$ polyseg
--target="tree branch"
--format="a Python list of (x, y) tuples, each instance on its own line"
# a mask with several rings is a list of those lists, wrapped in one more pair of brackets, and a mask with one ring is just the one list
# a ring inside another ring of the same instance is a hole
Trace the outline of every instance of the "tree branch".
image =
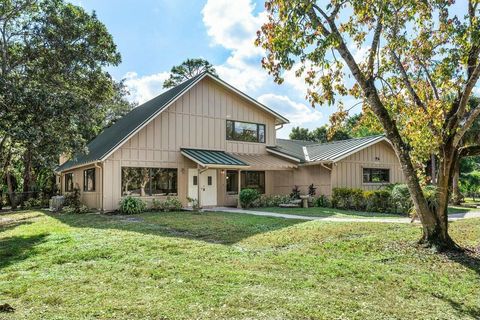
[(382, 29), (381, 17), (379, 17), (378, 20), (374, 33), (373, 39), (372, 41), (371, 48), (368, 60), (367, 69), (367, 73), (369, 76), (373, 76), (373, 72), (375, 57), (376, 54), (380, 43), (380, 37)]
[(459, 155), (460, 159), (462, 157), (476, 156), (480, 155), (480, 145), (475, 145), (471, 146), (461, 147), (459, 150)]

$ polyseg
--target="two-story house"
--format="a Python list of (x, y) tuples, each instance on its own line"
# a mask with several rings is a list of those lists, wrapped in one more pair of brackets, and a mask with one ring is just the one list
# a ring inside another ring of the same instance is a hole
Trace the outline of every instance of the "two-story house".
[(117, 209), (122, 196), (131, 195), (141, 197), (147, 201), (168, 196), (177, 196), (186, 207), (190, 199), (198, 199), (201, 206), (237, 206), (239, 189), (253, 188), (265, 194), (288, 194), (294, 185), (299, 185), (305, 192), (308, 185), (313, 183), (321, 194), (330, 195), (332, 188), (338, 186), (360, 187), (366, 189), (377, 188), (385, 183), (402, 182), (403, 178), (398, 160), (389, 142), (382, 136), (377, 136), (324, 144), (314, 144), (310, 142), (276, 139), (276, 130), (288, 122), (286, 118), (209, 73), (203, 73), (169, 90), (155, 98), (139, 106), (104, 131), (88, 144), (89, 153), (76, 155), (56, 168), (62, 193), (71, 192), (76, 187), (80, 188), (82, 201), (89, 207), (109, 211)]

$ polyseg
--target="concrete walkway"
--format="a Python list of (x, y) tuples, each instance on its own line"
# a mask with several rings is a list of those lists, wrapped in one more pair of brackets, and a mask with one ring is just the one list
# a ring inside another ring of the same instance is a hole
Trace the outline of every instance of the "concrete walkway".
[[(411, 219), (407, 217), (403, 218), (380, 218), (382, 217), (374, 218), (367, 217), (363, 218), (335, 217), (320, 217), (296, 215), (279, 213), (248, 210), (226, 207), (212, 207), (214, 208), (204, 209), (204, 211), (235, 213), (249, 214), (251, 215), (273, 217), (291, 219), (314, 221), (341, 222), (366, 222), (389, 223), (411, 223)], [(472, 218), (480, 218), (480, 211), (469, 211), (471, 212), (453, 214), (449, 215), (449, 221), (453, 221)], [(420, 221), (416, 219), (415, 223), (419, 223)]]

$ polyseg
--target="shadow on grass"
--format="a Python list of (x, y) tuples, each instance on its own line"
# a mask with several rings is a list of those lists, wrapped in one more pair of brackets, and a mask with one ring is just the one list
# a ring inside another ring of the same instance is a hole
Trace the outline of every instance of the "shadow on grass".
[(477, 250), (473, 250), (467, 249), (463, 251), (454, 251), (446, 252), (445, 255), (447, 258), (460, 264), (476, 272), (480, 277), (480, 246)]
[(271, 218), (232, 213), (210, 212), (197, 213), (185, 212), (161, 213), (147, 213), (129, 216), (92, 214), (82, 215), (70, 215), (47, 212), (44, 213), (72, 227), (83, 228), (108, 229), (114, 229), (164, 237), (170, 237), (204, 241), (204, 242), (231, 245), (251, 236), (280, 229), (304, 222), (300, 220)]
[(26, 259), (34, 255), (33, 247), (43, 242), (47, 234), (41, 234), (39, 235), (28, 236), (26, 237), (16, 236), (0, 239), (0, 270), (12, 264)]
[(41, 214), (36, 214), (38, 215), (31, 216), (27, 216), (25, 217), (12, 219), (8, 218), (2, 218), (0, 215), (0, 233), (4, 232), (8, 230), (13, 229), (21, 225), (30, 224), (34, 222), (31, 219), (42, 216)]

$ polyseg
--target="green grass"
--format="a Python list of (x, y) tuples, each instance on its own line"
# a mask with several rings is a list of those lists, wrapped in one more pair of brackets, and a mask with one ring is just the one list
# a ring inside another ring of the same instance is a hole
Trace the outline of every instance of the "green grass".
[(286, 214), (306, 216), (319, 217), (349, 218), (399, 218), (406, 217), (405, 215), (384, 213), (363, 212), (350, 210), (344, 210), (333, 208), (314, 207), (306, 208), (290, 208), (270, 207), (265, 208), (255, 208), (251, 210), (259, 211)]
[[(308, 208), (289, 208), (271, 207), (266, 208), (257, 208), (251, 209), (256, 211), (269, 212), (304, 216), (321, 217), (346, 218), (406, 218), (406, 215), (398, 214), (386, 213), (364, 212), (349, 210), (344, 210), (333, 208), (312, 207)], [(460, 213), (465, 213), (474, 210), (478, 210), (480, 209), (458, 206), (449, 206), (448, 210), (449, 214)]]
[[(0, 304), (9, 303), (17, 310), (12, 314), (0, 313), (0, 319), (323, 319), (475, 319), (480, 317), (480, 263), (478, 257), (464, 255), (450, 256), (442, 255), (414, 246), (421, 232), (419, 226), (404, 224), (306, 222), (295, 220), (226, 213), (148, 213), (130, 217), (93, 215), (63, 215), (31, 211), (12, 214), (0, 214)], [(478, 247), (480, 236), (480, 218), (451, 223), (451, 234), (463, 246)]]

